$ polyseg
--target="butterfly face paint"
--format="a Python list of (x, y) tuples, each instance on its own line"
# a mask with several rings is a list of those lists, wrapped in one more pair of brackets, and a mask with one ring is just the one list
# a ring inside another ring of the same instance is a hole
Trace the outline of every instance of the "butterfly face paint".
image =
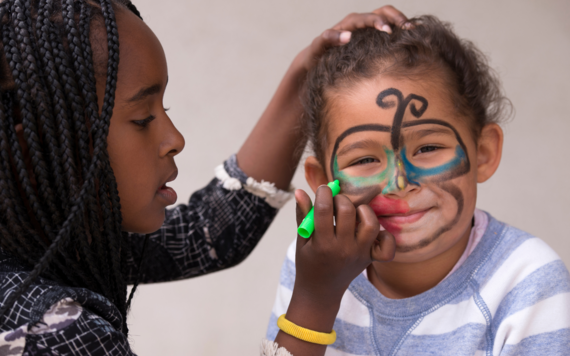
[[(428, 213), (433, 214), (430, 202), (436, 198), (424, 198), (413, 201), (404, 198), (407, 192), (430, 186), (432, 195), (443, 195), (455, 201), (455, 215), (442, 225), (431, 235), (425, 237), (417, 246), (400, 248), (400, 252), (425, 246), (456, 224), (463, 210), (464, 200), (462, 191), (450, 181), (469, 172), (471, 167), (466, 147), (458, 131), (447, 121), (434, 118), (423, 118), (429, 103), (425, 97), (413, 93), (405, 97), (399, 89), (389, 88), (381, 92), (376, 99), (376, 106), (382, 110), (395, 110), (391, 125), (365, 124), (351, 127), (340, 134), (336, 140), (331, 157), (330, 168), (333, 178), (340, 180), (342, 193), (350, 197), (355, 204), (368, 203), (375, 212), (381, 224), (395, 236), (422, 219), (434, 221), (424, 217)], [(413, 120), (403, 121), (408, 109)]]

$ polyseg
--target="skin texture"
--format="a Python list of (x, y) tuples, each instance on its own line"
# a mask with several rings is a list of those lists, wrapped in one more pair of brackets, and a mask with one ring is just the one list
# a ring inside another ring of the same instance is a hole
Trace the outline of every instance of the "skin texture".
[[(445, 92), (434, 80), (413, 81), (382, 76), (328, 94), (329, 101), (328, 136), (332, 142), (326, 153), (332, 168), (324, 169), (314, 157), (308, 157), (305, 166), (307, 180), (313, 189), (334, 177), (341, 179), (341, 190), (355, 205), (368, 204), (373, 208), (380, 223), (396, 238), (396, 254), (392, 262), (374, 262), (368, 268), (370, 281), (386, 296), (392, 298), (404, 298), (419, 294), (433, 287), (448, 274), (462, 254), (468, 241), (476, 201), (477, 185), (491, 177), (500, 162), (503, 135), (501, 128), (493, 123), (485, 126), (479, 139), (475, 140), (470, 132), (469, 119), (458, 115)], [(394, 88), (402, 93), (402, 99), (415, 95), (415, 115), (412, 100), (404, 110), (399, 140), (394, 140), (392, 127), (396, 121), (398, 109), (396, 95), (386, 96), (379, 102), (379, 94)], [(336, 154), (333, 145), (346, 131), (364, 125), (388, 126), (389, 130), (362, 130), (346, 136), (338, 146)], [(424, 112), (419, 114), (422, 104), (418, 97), (425, 98), (427, 105)], [(394, 101), (394, 106), (384, 105), (387, 101)]]

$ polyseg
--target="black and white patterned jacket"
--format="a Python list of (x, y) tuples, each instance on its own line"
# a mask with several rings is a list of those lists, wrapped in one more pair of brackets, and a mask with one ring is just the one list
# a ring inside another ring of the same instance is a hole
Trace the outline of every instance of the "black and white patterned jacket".
[[(181, 205), (167, 211), (165, 222), (161, 229), (150, 235), (140, 283), (147, 283), (169, 281), (202, 275), (234, 266), (245, 259), (249, 255), (271, 223), (279, 208), (290, 198), (291, 193), (278, 190), (271, 184), (264, 182), (259, 183), (248, 177), (239, 169), (234, 155), (221, 166), (216, 168), (216, 177), (206, 187), (192, 194), (187, 205)], [(66, 287), (39, 277), (0, 320), (0, 356), (15, 355), (133, 355), (126, 337), (120, 330), (122, 321), (120, 313), (112, 303), (102, 296), (86, 289)], [(0, 301), (4, 302), (10, 293), (25, 279), (28, 270), (17, 260), (0, 249)], [(133, 260), (128, 262), (131, 272), (128, 277), (132, 284), (138, 273), (138, 267), (143, 239), (141, 235), (133, 251)]]

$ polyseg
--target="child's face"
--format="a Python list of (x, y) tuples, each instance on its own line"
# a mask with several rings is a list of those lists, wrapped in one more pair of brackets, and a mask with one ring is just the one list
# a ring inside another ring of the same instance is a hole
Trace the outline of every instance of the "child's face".
[(472, 137), (469, 119), (459, 116), (439, 86), (426, 81), (413, 81), (382, 77), (353, 84), (349, 89), (338, 89), (329, 93), (327, 121), (326, 180), (338, 179), (341, 184), (341, 192), (350, 198), (356, 205), (369, 204), (377, 215), (381, 225), (395, 236), (397, 247), (396, 262), (418, 262), (438, 255), (452, 247), (469, 231), (476, 202), (477, 182), (477, 144)]
[[(120, 59), (114, 109), (107, 140), (110, 161), (118, 186), (124, 230), (132, 232), (149, 233), (157, 230), (162, 224), (164, 220), (165, 207), (176, 202), (176, 193), (164, 185), (169, 181), (174, 180), (178, 172), (173, 158), (184, 148), (184, 139), (174, 126), (163, 107), (163, 98), (168, 79), (167, 64), (161, 44), (151, 30), (130, 11), (121, 10), (116, 12), (120, 41)], [(101, 108), (104, 94), (104, 81), (97, 78), (99, 104)]]

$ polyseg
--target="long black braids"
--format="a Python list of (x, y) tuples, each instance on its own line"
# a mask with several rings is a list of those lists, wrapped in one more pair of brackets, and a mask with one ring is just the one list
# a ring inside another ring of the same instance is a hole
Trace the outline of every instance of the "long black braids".
[[(114, 303), (123, 317), (123, 333), (128, 334), (126, 322), (127, 313), (136, 285), (127, 301), (126, 272), (131, 249), (129, 235), (121, 230), (120, 202), (116, 183), (107, 152), (107, 136), (113, 111), (119, 60), (119, 38), (114, 9), (121, 5), (141, 17), (135, 6), (127, 0), (3, 0), (0, 4), (1, 49), (0, 58), (0, 247), (30, 266), (31, 270), (24, 281), (12, 290), (0, 306), (0, 321), (37, 277), (46, 277), (68, 286), (86, 288), (104, 296)], [(105, 27), (108, 54), (104, 55), (92, 51), (90, 32), (94, 20)], [(95, 82), (95, 69), (101, 67), (101, 57), (106, 57), (105, 94), (102, 107), (98, 107)], [(146, 247), (146, 236), (143, 246), (143, 258)]]

